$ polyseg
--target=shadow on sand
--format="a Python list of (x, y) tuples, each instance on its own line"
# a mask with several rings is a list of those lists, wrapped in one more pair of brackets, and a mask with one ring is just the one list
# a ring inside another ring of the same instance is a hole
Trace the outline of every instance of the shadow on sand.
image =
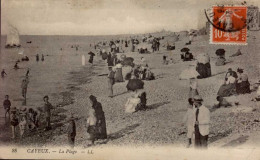
[(161, 102), (150, 105), (147, 106), (148, 111), (149, 110), (154, 109), (160, 108), (158, 107), (162, 106), (166, 104), (169, 104), (171, 102), (169, 101), (164, 101), (166, 102)]
[(125, 91), (125, 92), (120, 93), (113, 96), (114, 97), (119, 96), (124, 94), (129, 93), (129, 91)]
[(247, 141), (249, 136), (242, 136), (244, 135), (241, 136), (238, 138), (234, 140), (233, 140), (226, 144), (221, 147), (236, 147), (246, 142)]
[(214, 135), (209, 138), (209, 142), (212, 143), (218, 140), (228, 136), (231, 132), (232, 134), (232, 130), (228, 130), (223, 133), (214, 134)]
[(127, 127), (116, 132), (109, 135), (108, 134), (108, 138), (105, 140), (101, 142), (97, 142), (97, 144), (105, 144), (109, 141), (110, 141), (124, 137), (125, 135), (129, 135), (132, 134), (137, 127), (141, 125), (139, 124), (135, 124), (133, 125), (127, 126)]

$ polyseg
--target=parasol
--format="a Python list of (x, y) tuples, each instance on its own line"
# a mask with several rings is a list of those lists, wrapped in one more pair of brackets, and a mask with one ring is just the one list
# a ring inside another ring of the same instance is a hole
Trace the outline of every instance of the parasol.
[(139, 89), (143, 89), (144, 87), (144, 82), (142, 80), (138, 79), (130, 79), (128, 82), (127, 87), (126, 85), (127, 90), (135, 91)]
[(193, 67), (191, 67), (183, 71), (182, 72), (179, 77), (181, 78), (179, 79), (183, 79), (184, 81), (184, 79), (197, 78), (198, 75), (199, 77), (199, 74), (196, 70), (194, 65)]
[(126, 57), (122, 62), (122, 64), (126, 66), (127, 65), (132, 66), (133, 64), (134, 58), (130, 57)]
[(181, 52), (187, 52), (191, 50), (189, 48), (185, 47), (186, 48), (183, 48), (182, 47)]
[(94, 53), (90, 51), (88, 54), (91, 56), (95, 56), (95, 54)]
[(216, 55), (219, 56), (224, 56), (225, 54), (225, 50), (221, 48), (222, 49), (217, 49), (216, 51)]

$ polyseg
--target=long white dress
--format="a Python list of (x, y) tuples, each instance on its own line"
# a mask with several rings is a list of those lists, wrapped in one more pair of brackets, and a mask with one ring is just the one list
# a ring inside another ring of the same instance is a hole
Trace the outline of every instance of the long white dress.
[(85, 55), (82, 55), (82, 66), (85, 66), (86, 61), (85, 60)]

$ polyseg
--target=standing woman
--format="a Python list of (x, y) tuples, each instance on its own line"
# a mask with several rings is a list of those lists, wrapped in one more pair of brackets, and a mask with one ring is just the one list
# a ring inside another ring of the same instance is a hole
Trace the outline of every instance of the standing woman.
[(197, 88), (197, 80), (195, 78), (191, 78), (190, 81), (190, 87), (189, 98), (192, 98), (193, 99), (195, 95), (199, 95)]
[(94, 53), (90, 51), (88, 54), (90, 55), (89, 62), (90, 63), (93, 65), (93, 61), (95, 54)]
[(96, 137), (98, 139), (106, 139), (107, 137), (106, 123), (104, 111), (103, 111), (101, 103), (97, 101), (96, 97), (92, 95), (89, 98), (92, 104), (92, 108), (95, 110), (96, 118), (97, 118), (96, 131), (97, 132)]
[(121, 63), (118, 64), (114, 67), (116, 67), (115, 78), (115, 82), (124, 82), (122, 71), (122, 67), (123, 67)]
[(109, 66), (108, 80), (108, 84), (109, 96), (111, 99), (113, 96), (113, 86), (115, 82), (115, 78), (113, 77), (115, 77), (115, 73), (112, 68), (113, 67)]

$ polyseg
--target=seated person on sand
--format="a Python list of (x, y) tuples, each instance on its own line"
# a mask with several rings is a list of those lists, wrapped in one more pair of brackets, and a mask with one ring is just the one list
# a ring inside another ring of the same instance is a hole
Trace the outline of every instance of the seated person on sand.
[(236, 80), (234, 72), (227, 73), (228, 76), (226, 78), (224, 84), (220, 87), (218, 92), (217, 95), (222, 97), (226, 97), (237, 94), (236, 89)]
[(220, 55), (217, 59), (217, 60), (215, 64), (217, 66), (222, 66), (226, 64), (226, 60), (225, 57), (221, 56)]
[(183, 51), (182, 55), (181, 53), (181, 59), (184, 61), (189, 61), (193, 60), (193, 54), (189, 52), (189, 51), (188, 47), (186, 51)]
[(169, 45), (167, 42), (167, 50), (175, 50), (175, 43), (172, 44), (174, 45)]
[(128, 98), (128, 99), (125, 105), (125, 112), (127, 113), (131, 113), (135, 112), (139, 110), (145, 110), (146, 108), (146, 100), (147, 102), (146, 96), (146, 92), (143, 90), (140, 90), (136, 91), (132, 97)]
[(217, 66), (222, 66), (226, 64), (225, 54), (225, 50), (221, 48), (222, 49), (217, 49), (215, 53), (218, 57), (217, 60), (215, 64)]
[(239, 48), (238, 51), (234, 54), (229, 57), (232, 57), (238, 56), (242, 55), (241, 50)]
[(145, 75), (144, 79), (147, 80), (154, 80), (155, 78), (154, 73), (152, 73), (150, 68), (148, 66), (146, 69), (146, 72), (144, 73)]
[(224, 98), (225, 97), (217, 96), (217, 98), (216, 98), (219, 103), (216, 105), (215, 106), (216, 108), (225, 107), (225, 108), (233, 105)]
[[(257, 90), (256, 93), (256, 97), (252, 99), (252, 101), (256, 101), (254, 102), (259, 101), (260, 101), (260, 85), (259, 85)], [(259, 82), (260, 82), (260, 81), (259, 80)]]
[(14, 69), (19, 69), (18, 63), (16, 62), (15, 66), (14, 64)]
[(250, 93), (250, 83), (249, 83), (247, 74), (243, 73), (243, 69), (238, 68), (237, 70), (238, 74), (236, 89), (237, 89), (237, 93), (240, 94)]

